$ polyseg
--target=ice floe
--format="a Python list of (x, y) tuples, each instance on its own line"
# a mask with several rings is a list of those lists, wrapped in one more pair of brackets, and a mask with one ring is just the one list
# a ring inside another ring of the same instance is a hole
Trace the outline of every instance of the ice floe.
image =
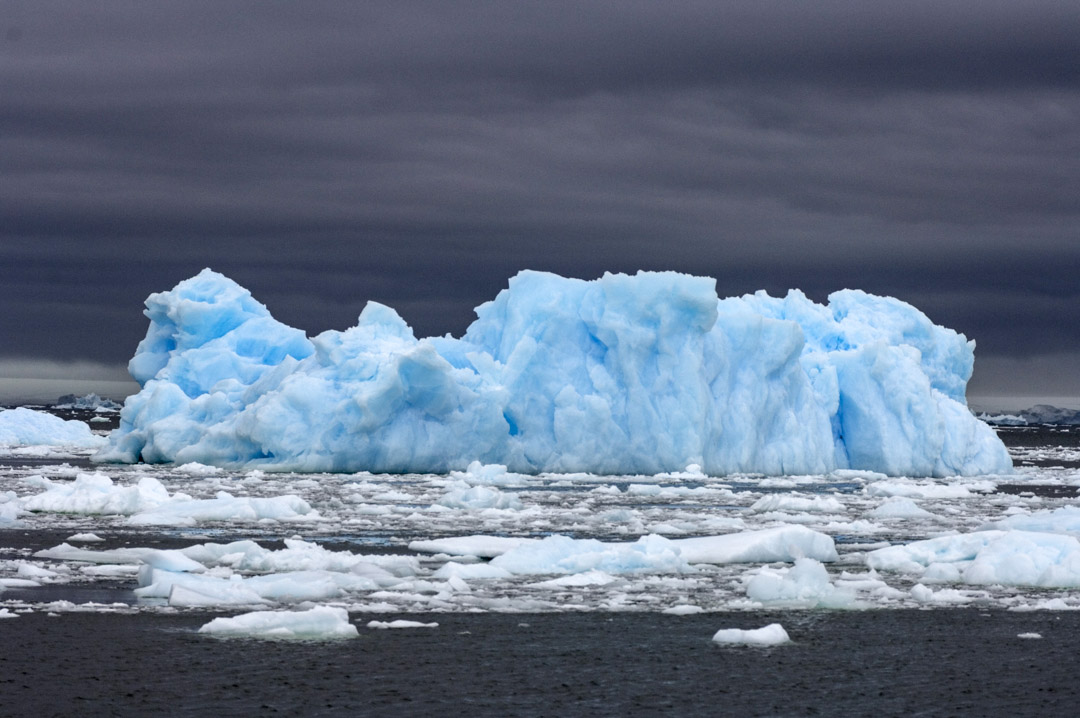
[(791, 641), (785, 629), (778, 622), (758, 629), (722, 629), (717, 631), (712, 638), (715, 643), (734, 645), (765, 646), (773, 646), (785, 644)]
[(284, 639), (332, 639), (357, 637), (358, 633), (356, 626), (350, 623), (346, 609), (327, 606), (318, 606), (302, 611), (257, 611), (230, 617), (216, 618), (201, 627), (198, 632), (225, 637), (250, 637)]

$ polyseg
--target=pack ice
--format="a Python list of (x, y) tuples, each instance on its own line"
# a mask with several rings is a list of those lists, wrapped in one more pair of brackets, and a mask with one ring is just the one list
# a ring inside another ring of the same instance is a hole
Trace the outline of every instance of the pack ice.
[(794, 289), (781, 299), (759, 293), (719, 300), (713, 279), (670, 273), (607, 274), (591, 282), (531, 271), (521, 272), (494, 300), (477, 307), (477, 318), (462, 337), (417, 338), (394, 309), (369, 301), (355, 327), (311, 337), (279, 322), (241, 286), (210, 269), (146, 300), (150, 326), (128, 367), (142, 389), (127, 399), (117, 428), (97, 461), (197, 462), (226, 467), (306, 471), (441, 472), (466, 468), (473, 460), (507, 466), (511, 472), (588, 472), (608, 474), (653, 474), (697, 465), (708, 473), (818, 474), (846, 468), (909, 476), (974, 475), (1012, 471), (1007, 451), (990, 428), (969, 414), (964, 390), (972, 371), (974, 343), (896, 299), (844, 289), (819, 306)]

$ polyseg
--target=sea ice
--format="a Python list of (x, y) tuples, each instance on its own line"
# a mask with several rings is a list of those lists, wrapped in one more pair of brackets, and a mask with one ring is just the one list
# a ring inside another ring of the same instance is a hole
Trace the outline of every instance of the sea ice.
[(21, 499), (18, 504), (23, 511), (63, 513), (130, 516), (127, 523), (134, 525), (188, 526), (207, 521), (251, 521), (272, 520), (281, 522), (318, 520), (320, 516), (306, 501), (292, 494), (273, 497), (235, 497), (226, 492), (219, 492), (215, 499), (195, 499), (179, 492), (171, 495), (159, 479), (148, 476), (141, 477), (134, 485), (116, 485), (105, 473), (78, 473), (74, 482), (57, 482), (38, 476), (25, 478), (23, 483), (47, 489), (43, 492)]
[(914, 501), (909, 498), (898, 496), (892, 496), (867, 514), (874, 518), (890, 518), (903, 519), (934, 518), (933, 514), (918, 506)]
[(985, 528), (996, 529), (1016, 529), (1028, 531), (1060, 533), (1080, 536), (1080, 506), (1069, 505), (1053, 510), (1041, 511), (1025, 515), (1021, 514), (1010, 516), (999, 521), (988, 524)]
[(1044, 588), (1080, 588), (1080, 541), (1069, 535), (1013, 530), (990, 530), (923, 540), (873, 551), (866, 555), (866, 564), (877, 570), (890, 570), (921, 574), (935, 568), (937, 564), (952, 565), (961, 582), (978, 585), (995, 585), (1032, 586)]
[(327, 606), (317, 606), (305, 611), (257, 611), (230, 617), (216, 618), (201, 627), (198, 632), (222, 636), (239, 636), (286, 639), (321, 639), (357, 637), (358, 633), (356, 626), (350, 623), (346, 609)]
[(439, 624), (436, 622), (419, 622), (402, 619), (398, 619), (393, 621), (388, 622), (373, 620), (367, 623), (368, 628), (382, 630), (391, 629), (428, 628), (437, 628)]
[(105, 445), (105, 439), (93, 434), (85, 422), (74, 420), (65, 420), (47, 413), (21, 407), (13, 409), (0, 410), (0, 446), (36, 446), (41, 445), (80, 448), (99, 448)]
[(853, 607), (855, 603), (854, 595), (833, 585), (823, 564), (811, 558), (798, 558), (792, 568), (773, 569), (765, 567), (746, 581), (746, 593), (749, 598), (760, 603), (796, 608), (812, 608), (816, 607), (837, 608)]
[(444, 472), (466, 468), (475, 460), (530, 474), (547, 471), (650, 475), (693, 467), (707, 473), (819, 474), (852, 468), (913, 477), (1009, 473), (1012, 461), (994, 431), (971, 415), (964, 402), (973, 363), (973, 343), (898, 300), (847, 290), (832, 294), (828, 305), (817, 305), (795, 290), (782, 299), (759, 294), (719, 300), (713, 279), (667, 272), (612, 275), (588, 282), (539, 272), (522, 272), (492, 301), (477, 307), (477, 318), (463, 337), (418, 338), (391, 308), (370, 301), (351, 330), (325, 332), (313, 338), (278, 322), (242, 286), (208, 269), (168, 291), (152, 295), (145, 301), (151, 325), (128, 367), (143, 389), (127, 399), (117, 428), (97, 461), (199, 463), (217, 466), (307, 471)]
[(758, 629), (745, 630), (741, 629), (722, 629), (716, 632), (712, 639), (715, 643), (760, 646), (771, 646), (789, 643), (790, 639), (787, 633), (780, 624), (774, 623)]

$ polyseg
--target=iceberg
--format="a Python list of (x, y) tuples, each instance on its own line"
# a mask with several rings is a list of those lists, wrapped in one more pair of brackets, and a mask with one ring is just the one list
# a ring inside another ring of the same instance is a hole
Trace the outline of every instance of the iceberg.
[(898, 300), (849, 289), (832, 294), (824, 306), (793, 289), (782, 299), (759, 293), (720, 300), (713, 279), (668, 272), (606, 275), (592, 282), (533, 271), (521, 272), (495, 299), (476, 308), (477, 318), (462, 337), (417, 338), (395, 310), (369, 301), (352, 328), (311, 337), (279, 322), (239, 284), (209, 269), (145, 300), (150, 326), (128, 366), (142, 390), (126, 399), (119, 427), (94, 459), (105, 462), (192, 462), (229, 468), (316, 472), (444, 473), (465, 470), (476, 460), (518, 473), (567, 472), (650, 475), (695, 466), (707, 473), (818, 474), (853, 469), (899, 476), (945, 476), (1009, 473), (1013, 466), (1003, 443), (966, 407), (965, 388), (972, 371), (974, 343)]
[(105, 442), (104, 438), (94, 435), (86, 423), (78, 420), (65, 420), (54, 415), (22, 407), (12, 409), (0, 410), (0, 446), (61, 446), (77, 448), (100, 448)]

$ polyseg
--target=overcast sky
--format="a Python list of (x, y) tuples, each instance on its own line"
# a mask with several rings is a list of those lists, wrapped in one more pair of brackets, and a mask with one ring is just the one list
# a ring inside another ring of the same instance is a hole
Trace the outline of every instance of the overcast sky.
[(522, 268), (590, 278), (611, 270), (672, 269), (716, 277), (721, 295), (800, 287), (816, 300), (847, 286), (900, 297), (978, 342), (973, 395), (1080, 395), (1080, 2), (868, 2), (473, 2), (64, 2), (3, 0), (0, 32), (0, 376), (123, 365), (144, 333), (143, 300), (210, 265), (244, 285), (281, 320), (314, 333), (351, 326), (368, 298), (394, 306), (420, 335), (463, 332), (476, 304), (491, 298)]

